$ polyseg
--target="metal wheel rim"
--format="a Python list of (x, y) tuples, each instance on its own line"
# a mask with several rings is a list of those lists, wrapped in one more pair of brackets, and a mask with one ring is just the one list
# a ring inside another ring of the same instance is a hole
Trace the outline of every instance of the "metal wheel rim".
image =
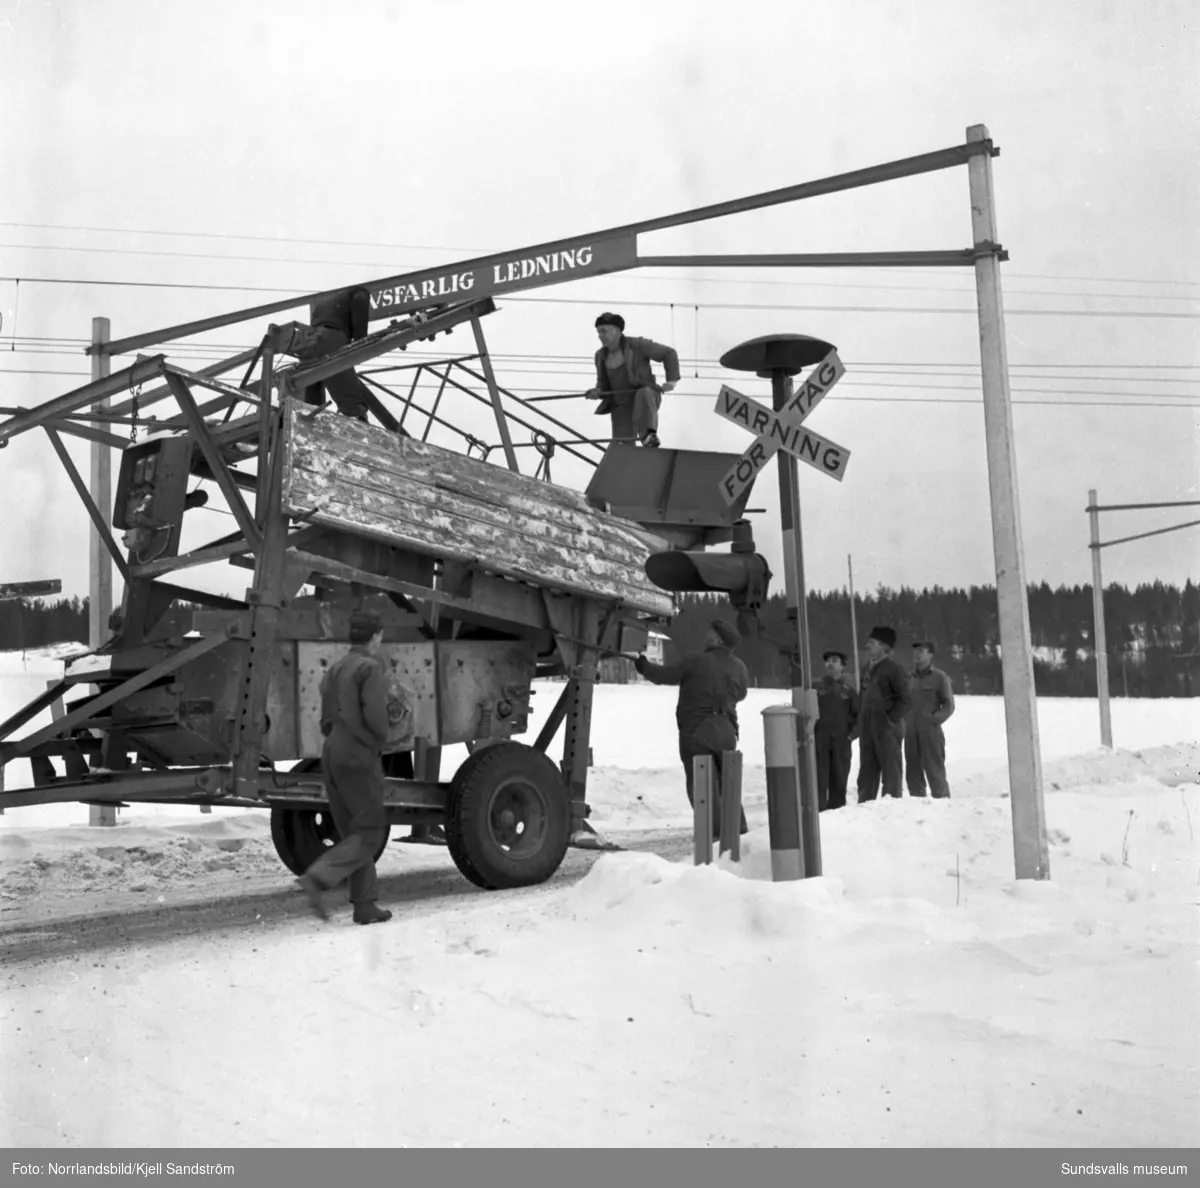
[(337, 843), (336, 829), (331, 814), (328, 810), (319, 810), (310, 814), (310, 820), (307, 830), (313, 838), (321, 844), (323, 848), (328, 848)]
[(520, 859), (540, 851), (549, 826), (550, 807), (546, 796), (537, 786), (520, 777), (513, 777), (497, 786), (489, 800), (486, 817), (487, 828), (490, 840), (510, 857)]

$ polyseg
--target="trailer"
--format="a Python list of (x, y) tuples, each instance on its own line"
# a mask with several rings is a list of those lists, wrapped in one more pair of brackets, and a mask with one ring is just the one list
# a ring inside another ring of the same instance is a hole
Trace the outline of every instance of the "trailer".
[[(592, 702), (601, 657), (643, 648), (648, 632), (667, 629), (675, 601), (646, 576), (646, 559), (663, 550), (712, 545), (744, 532), (745, 496), (730, 508), (718, 496), (716, 480), (737, 456), (608, 444), (585, 492), (501, 465), (417, 439), (379, 398), (367, 423), (304, 402), (305, 391), (329, 376), (471, 324), (499, 423), (503, 414), (480, 326), (496, 305), (487, 297), (400, 320), (313, 363), (287, 361), (303, 325), (269, 326), (239, 386), (154, 355), (0, 425), (0, 442), (40, 426), (59, 455), (126, 584), (105, 644), (66, 662), (63, 678), (0, 726), (0, 770), (19, 759), (30, 762), (34, 786), (0, 792), (0, 808), (55, 802), (119, 805), (141, 802), (266, 808), (278, 857), (297, 874), (338, 839), (320, 767), (320, 686), (323, 673), (347, 650), (350, 613), (369, 606), (384, 617), (384, 659), (414, 695), (414, 749), (384, 754), (389, 824), (442, 827), (451, 857), (464, 877), (485, 890), (536, 884), (555, 874), (569, 845), (596, 845), (587, 798)], [(122, 447), (110, 523), (122, 533), (119, 547), (62, 444), (64, 432), (116, 445), (121, 439), (79, 412), (126, 389), (135, 394), (114, 412), (136, 419), (150, 402), (172, 399), (180, 411)], [(242, 599), (217, 597), (177, 583), (183, 570), (217, 562), (245, 568), (251, 577)], [(183, 529), (216, 488), (235, 520), (235, 532), (181, 552)], [(534, 680), (564, 677), (560, 694), (537, 738), (526, 740)], [(466, 743), (469, 756), (448, 779), (439, 778), (442, 748)], [(16, 738), (22, 727), (53, 705), (55, 721)], [(561, 759), (547, 753), (561, 730)]]

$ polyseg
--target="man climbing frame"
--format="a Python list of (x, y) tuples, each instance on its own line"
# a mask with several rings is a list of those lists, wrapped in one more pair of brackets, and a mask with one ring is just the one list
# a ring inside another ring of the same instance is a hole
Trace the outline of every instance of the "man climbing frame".
[[(659, 409), (663, 393), (672, 391), (680, 379), (679, 358), (674, 349), (645, 338), (624, 336), (625, 321), (620, 314), (604, 312), (596, 319), (595, 326), (602, 345), (595, 355), (597, 385), (585, 394), (586, 398), (601, 400), (595, 415), (612, 414), (612, 440), (638, 441), (643, 446), (653, 448), (660, 445), (657, 433)], [(660, 386), (650, 365), (652, 361), (663, 363), (667, 379)]]

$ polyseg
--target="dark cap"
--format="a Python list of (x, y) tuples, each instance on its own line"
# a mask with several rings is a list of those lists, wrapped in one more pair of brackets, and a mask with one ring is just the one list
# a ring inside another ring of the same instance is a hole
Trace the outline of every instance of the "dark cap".
[(622, 316), (618, 314), (610, 312), (604, 312), (596, 318), (595, 325), (598, 328), (604, 325), (611, 325), (623, 332), (625, 327), (625, 322)]
[(935, 644), (931, 641), (927, 640), (919, 640), (913, 642), (911, 646), (914, 650), (919, 648), (927, 650), (930, 654), (934, 654), (936, 650)]
[(735, 647), (740, 640), (740, 636), (734, 625), (727, 621), (719, 618), (713, 620), (709, 626), (725, 646), (731, 648)]
[(357, 644), (369, 642), (383, 627), (382, 617), (378, 612), (370, 610), (356, 610), (350, 615), (349, 624), (349, 635), (351, 644)]
[(848, 663), (848, 658), (845, 653), (837, 650), (830, 649), (823, 652), (822, 657), (823, 661), (827, 660), (832, 657), (840, 658), (844, 666)]
[(885, 626), (875, 626), (867, 638), (877, 640), (881, 643), (890, 648), (894, 648), (896, 643), (896, 632), (893, 628)]

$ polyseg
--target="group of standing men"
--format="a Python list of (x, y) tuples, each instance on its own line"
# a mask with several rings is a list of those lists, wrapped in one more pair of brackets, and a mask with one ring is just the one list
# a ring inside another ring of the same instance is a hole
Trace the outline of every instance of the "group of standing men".
[[(945, 767), (944, 723), (955, 711), (954, 695), (949, 675), (932, 664), (936, 646), (926, 639), (913, 644), (914, 666), (908, 673), (893, 657), (897, 633), (888, 626), (874, 627), (866, 643), (867, 663), (858, 688), (846, 670), (847, 655), (832, 648), (823, 654), (826, 673), (815, 685), (820, 709), (815, 731), (819, 809), (845, 808), (853, 741), (858, 738), (860, 759), (857, 787), (859, 803), (878, 798), (881, 783), (884, 796), (900, 797), (905, 776), (910, 796), (948, 798), (950, 793)], [(737, 748), (739, 733), (737, 706), (746, 696), (750, 678), (745, 664), (733, 652), (741, 637), (729, 621), (714, 618), (707, 629), (702, 650), (671, 664), (654, 664), (641, 654), (635, 662), (636, 671), (653, 684), (679, 686), (676, 718), (688, 800), (694, 804), (693, 759), (698, 755), (720, 756)], [(714, 768), (719, 789), (712, 799), (714, 841), (720, 837), (720, 762)], [(748, 831), (743, 812), (740, 832)]]
[(905, 779), (911, 796), (925, 797), (928, 789), (936, 799), (950, 797), (945, 765), (944, 723), (955, 711), (951, 678), (933, 663), (936, 645), (926, 639), (913, 643), (914, 666), (908, 673), (893, 657), (897, 633), (888, 626), (876, 626), (866, 641), (867, 663), (858, 689), (846, 671), (847, 655), (834, 649), (823, 653), (826, 673), (815, 685), (820, 713), (815, 728), (819, 808), (845, 808), (853, 739), (859, 740), (858, 803), (876, 799), (882, 786), (883, 795), (899, 797)]

